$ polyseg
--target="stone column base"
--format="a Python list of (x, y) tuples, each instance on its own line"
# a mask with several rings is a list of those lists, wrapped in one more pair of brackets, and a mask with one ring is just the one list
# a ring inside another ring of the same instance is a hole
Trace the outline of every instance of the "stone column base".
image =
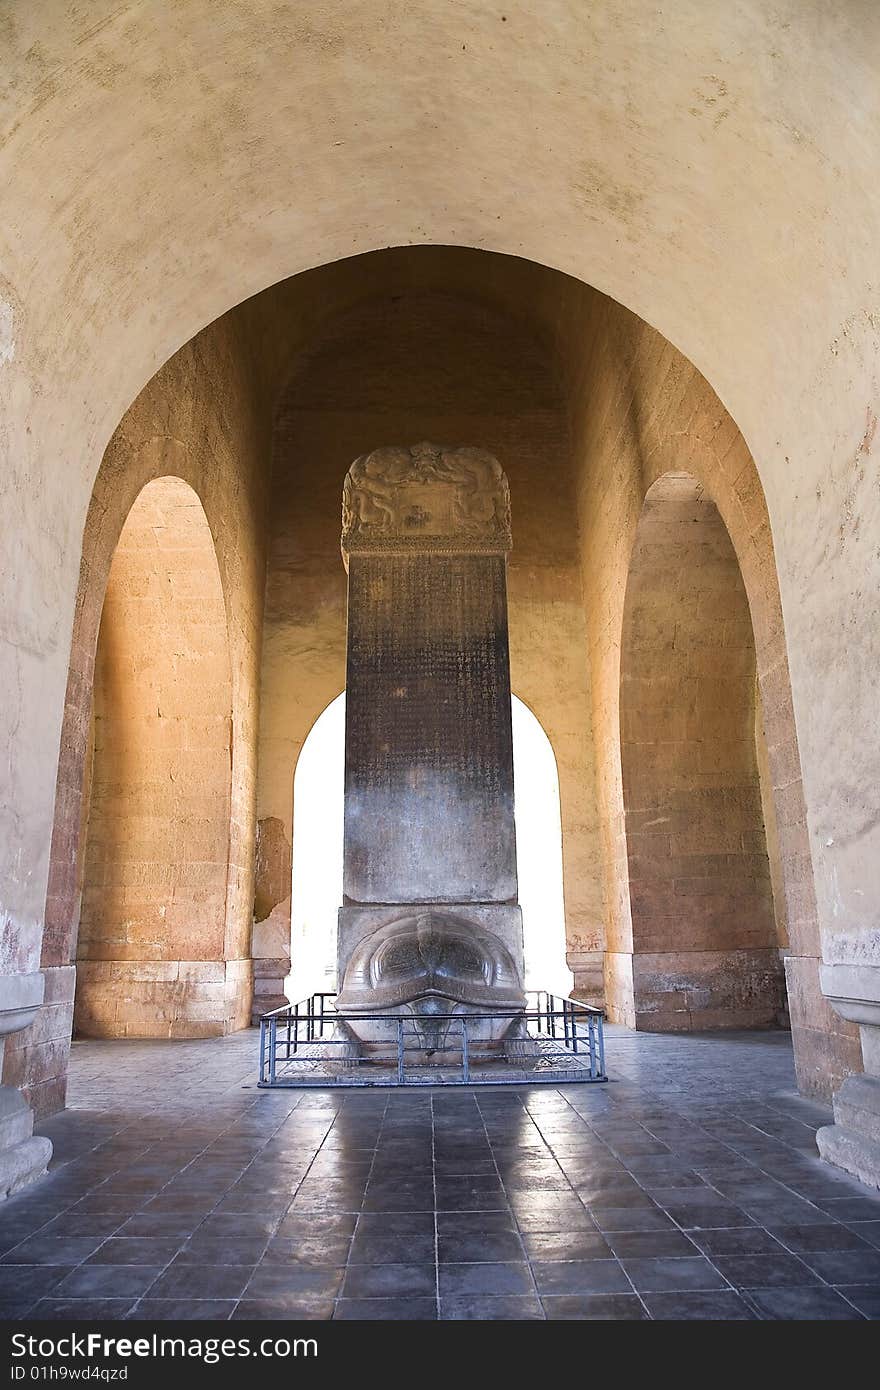
[[(52, 1154), (52, 1145), (49, 1139), (33, 1136), (33, 1114), (23, 1095), (15, 1086), (0, 1086), (0, 1200), (44, 1174)], [(0, 980), (0, 1066), (7, 1037), (31, 1026), (44, 995), (44, 978), (39, 972), (27, 975), (9, 976)]]
[(865, 1074), (848, 1076), (833, 1098), (835, 1124), (818, 1130), (817, 1143), (822, 1157), (873, 1187), (880, 1188), (880, 965), (857, 963), (822, 964), (820, 971), (822, 989), (832, 1007), (840, 1016), (860, 1025)]
[(44, 1174), (52, 1154), (52, 1144), (48, 1138), (32, 1135), (33, 1115), (24, 1098), (14, 1087), (4, 1086), (0, 1088), (0, 1199), (5, 1198)]
[(833, 1103), (835, 1123), (817, 1131), (817, 1143), (821, 1157), (851, 1173), (865, 1183), (880, 1189), (880, 1078), (862, 1075), (847, 1078), (835, 1096)]

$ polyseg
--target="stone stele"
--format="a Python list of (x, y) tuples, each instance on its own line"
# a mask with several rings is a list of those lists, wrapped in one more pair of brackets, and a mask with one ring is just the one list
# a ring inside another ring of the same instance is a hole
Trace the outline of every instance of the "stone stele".
[[(397, 1033), (394, 1024), (377, 1024), (375, 1014), (410, 1014), (426, 1047), (439, 1051), (449, 1030), (430, 1021), (441, 1013), (507, 1013), (524, 1007), (522, 921), (517, 889), (506, 569), (511, 540), (507, 477), (495, 458), (479, 448), (424, 445), (383, 447), (354, 461), (344, 483), (342, 550), (348, 573), (348, 608), (343, 905), (339, 912), (337, 1009), (357, 1017), (351, 1029), (363, 1045), (385, 1042)], [(511, 1029), (509, 1018), (474, 1027), (474, 1041), (495, 1042)]]

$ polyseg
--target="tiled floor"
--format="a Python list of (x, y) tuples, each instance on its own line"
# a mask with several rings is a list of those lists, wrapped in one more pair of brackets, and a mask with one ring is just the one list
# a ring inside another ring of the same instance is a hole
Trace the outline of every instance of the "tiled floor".
[(795, 1094), (789, 1039), (783, 1034), (666, 1037), (608, 1029), (608, 1086), (461, 1090), (260, 1092), (255, 1086), (256, 1035), (242, 1033), (218, 1042), (76, 1044), (69, 1110), (43, 1126), (57, 1144), (54, 1173), (0, 1207), (0, 1298), (5, 1317), (416, 1318), (857, 1319), (880, 1316), (880, 1197), (820, 1162), (813, 1134), (828, 1112)]

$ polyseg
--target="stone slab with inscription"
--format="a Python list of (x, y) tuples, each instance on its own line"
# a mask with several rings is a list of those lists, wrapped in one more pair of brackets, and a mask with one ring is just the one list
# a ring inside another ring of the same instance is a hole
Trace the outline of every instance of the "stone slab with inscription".
[[(355, 461), (344, 482), (342, 550), (349, 574), (345, 770), (344, 895), (338, 942), (340, 1002), (369, 1012), (371, 999), (387, 1001), (391, 970), (400, 1006), (418, 1014), (442, 999), (449, 1008), (512, 1009), (523, 1001), (522, 921), (517, 896), (512, 740), (505, 559), (512, 545), (507, 480), (497, 460), (483, 450), (422, 445), (380, 449)], [(413, 998), (405, 1001), (407, 970), (411, 970)]]

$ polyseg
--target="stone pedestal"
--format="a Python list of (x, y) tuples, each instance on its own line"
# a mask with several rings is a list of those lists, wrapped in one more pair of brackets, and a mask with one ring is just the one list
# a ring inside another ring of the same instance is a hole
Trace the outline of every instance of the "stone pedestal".
[(381, 449), (354, 462), (344, 485), (342, 550), (348, 571), (348, 616), (343, 903), (338, 936), (339, 1007), (348, 1011), (388, 1005), (396, 992), (399, 1008), (419, 1012), (426, 997), (465, 1010), (512, 1009), (524, 1004), (522, 925), (517, 899), (511, 711), (505, 561), (511, 544), (507, 482), (498, 462), (480, 449), (421, 446)]
[[(14, 1086), (0, 1086), (0, 1198), (4, 1198), (44, 1173), (52, 1154), (52, 1145), (48, 1138), (33, 1136), (33, 1114), (21, 1093)], [(0, 978), (0, 1066), (6, 1037), (27, 1027), (32, 1023), (43, 1000), (44, 981), (41, 973)]]
[(826, 1160), (848, 1171), (869, 1185), (880, 1188), (880, 964), (825, 964), (820, 969), (822, 989), (830, 1004), (840, 1016), (859, 1025), (865, 1074), (849, 1076), (833, 1098), (835, 1123), (817, 1131), (818, 1150)]

